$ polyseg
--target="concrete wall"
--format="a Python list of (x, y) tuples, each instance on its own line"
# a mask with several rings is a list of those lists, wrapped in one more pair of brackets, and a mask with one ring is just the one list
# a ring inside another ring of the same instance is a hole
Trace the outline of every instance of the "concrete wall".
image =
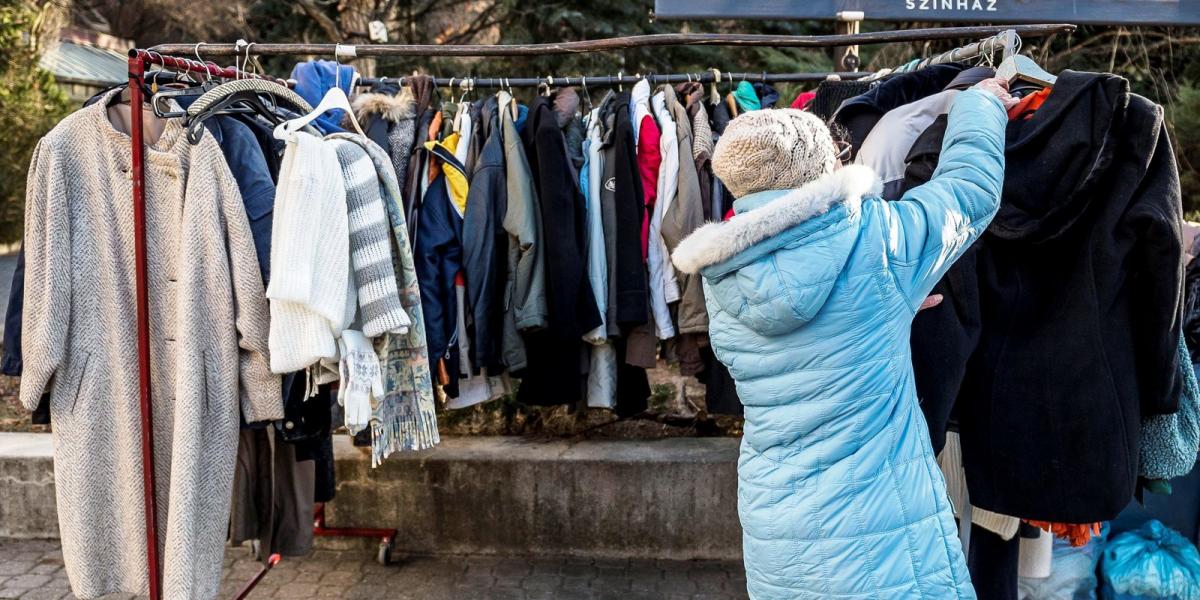
[(51, 437), (50, 434), (28, 433), (0, 433), (0, 537), (19, 538), (58, 538)]
[(330, 525), (362, 526), (394, 523), (401, 531), (399, 547), (420, 552), (478, 552), (502, 554), (564, 554), (611, 557), (738, 559), (741, 555), (740, 530), (736, 515), (736, 438), (679, 438), (655, 441), (535, 441), (512, 437), (449, 438), (433, 450), (391, 459), (372, 471), (363, 449), (352, 448), (344, 438), (337, 441), (338, 497), (330, 507)]
[[(447, 437), (437, 449), (394, 456), (374, 470), (365, 449), (353, 447), (344, 435), (334, 439), (338, 481), (337, 499), (326, 508), (329, 526), (398, 527), (398, 551), (422, 553), (477, 553), (507, 555), (565, 554), (595, 557), (738, 559), (741, 555), (740, 529), (736, 514), (736, 461), (738, 440), (729, 438), (679, 438), (654, 441), (539, 441), (510, 437)], [(0, 434), (0, 537), (56, 537), (53, 501), (53, 480), (49, 434)]]

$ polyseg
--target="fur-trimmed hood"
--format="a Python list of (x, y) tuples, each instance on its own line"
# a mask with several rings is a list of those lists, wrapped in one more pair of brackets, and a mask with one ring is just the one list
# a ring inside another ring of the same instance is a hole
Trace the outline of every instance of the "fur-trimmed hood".
[(411, 90), (404, 86), (396, 96), (380, 93), (367, 93), (358, 95), (352, 102), (354, 113), (360, 123), (366, 122), (375, 116), (394, 123), (402, 120), (415, 118), (416, 112), (416, 103)]
[(708, 224), (692, 233), (679, 244), (672, 256), (673, 264), (683, 273), (696, 273), (709, 266), (723, 262), (790, 228), (827, 212), (836, 204), (844, 204), (856, 211), (862, 198), (879, 195), (883, 188), (878, 177), (870, 168), (858, 165), (850, 165), (793, 190), (757, 209), (736, 215), (726, 222)]

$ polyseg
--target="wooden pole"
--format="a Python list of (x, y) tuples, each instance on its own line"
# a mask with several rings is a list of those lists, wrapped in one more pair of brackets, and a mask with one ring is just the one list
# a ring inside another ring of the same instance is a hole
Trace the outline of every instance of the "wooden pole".
[[(421, 45), (401, 44), (357, 45), (355, 51), (357, 56), (539, 56), (612, 51), (636, 48), (674, 46), (725, 46), (822, 48), (915, 41), (982, 38), (1010, 29), (1027, 38), (1074, 31), (1076, 26), (1068, 24), (1042, 24), (1036, 25), (953, 27), (899, 30), (840, 35), (798, 35), (674, 33), (643, 35), (571, 42), (533, 44), (463, 45)], [(285, 44), (255, 43), (252, 50), (255, 55), (292, 55), (333, 56), (336, 44)], [(205, 57), (236, 56), (245, 53), (234, 44), (204, 44), (201, 49)], [(162, 54), (193, 55), (196, 44), (163, 44), (149, 49)]]

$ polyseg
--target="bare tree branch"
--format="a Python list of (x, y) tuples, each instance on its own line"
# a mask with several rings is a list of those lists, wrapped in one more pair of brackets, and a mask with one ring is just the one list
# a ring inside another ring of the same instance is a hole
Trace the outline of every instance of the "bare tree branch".
[(312, 18), (331, 40), (339, 41), (345, 39), (337, 23), (322, 11), (321, 7), (317, 5), (314, 0), (296, 0), (296, 2), (307, 15)]

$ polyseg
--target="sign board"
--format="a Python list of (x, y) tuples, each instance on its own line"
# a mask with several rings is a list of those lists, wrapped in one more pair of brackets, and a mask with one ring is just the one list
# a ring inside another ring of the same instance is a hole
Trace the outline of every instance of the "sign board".
[(1053, 23), (1131, 25), (1200, 25), (1200, 0), (655, 0), (655, 17), (662, 19), (759, 19), (834, 20), (840, 11), (862, 11), (866, 20), (977, 23)]

